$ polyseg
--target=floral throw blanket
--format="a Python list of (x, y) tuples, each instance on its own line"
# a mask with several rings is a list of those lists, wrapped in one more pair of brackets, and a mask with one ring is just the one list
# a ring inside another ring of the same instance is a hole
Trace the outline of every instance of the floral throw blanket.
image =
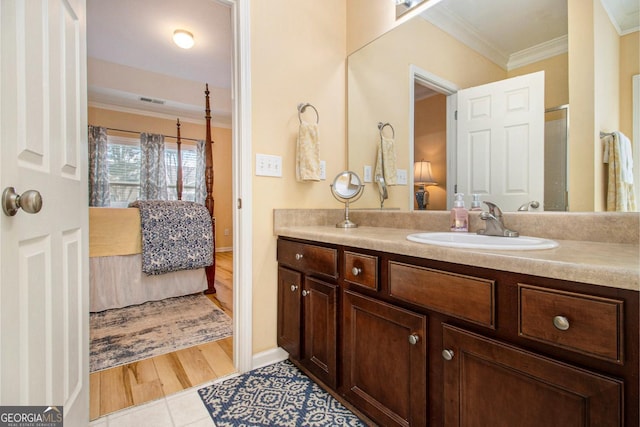
[(205, 206), (194, 202), (150, 200), (133, 202), (128, 206), (139, 208), (141, 221), (142, 247), (142, 271), (150, 276), (180, 270), (201, 268), (213, 264), (213, 237), (211, 216)]

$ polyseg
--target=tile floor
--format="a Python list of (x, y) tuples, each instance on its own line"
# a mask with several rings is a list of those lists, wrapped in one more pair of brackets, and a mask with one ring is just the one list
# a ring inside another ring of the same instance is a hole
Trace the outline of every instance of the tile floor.
[(197, 390), (215, 383), (222, 381), (232, 376), (228, 376), (160, 399), (144, 404), (121, 410), (99, 418), (90, 423), (89, 427), (216, 427), (198, 394)]

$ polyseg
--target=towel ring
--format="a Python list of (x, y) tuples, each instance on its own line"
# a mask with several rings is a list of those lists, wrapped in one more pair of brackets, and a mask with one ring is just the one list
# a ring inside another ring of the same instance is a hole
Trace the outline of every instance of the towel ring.
[(390, 127), (392, 132), (392, 138), (395, 139), (395, 131), (393, 127), (389, 122), (385, 123), (379, 122), (378, 125), (378, 130), (379, 128), (381, 138), (382, 138), (382, 134), (385, 127)]
[(312, 104), (308, 103), (301, 103), (299, 104), (298, 105), (298, 116), (300, 123), (302, 123), (302, 119), (301, 114), (305, 112), (307, 108), (307, 107), (311, 107), (314, 111), (316, 115), (316, 124), (319, 124), (319, 114), (317, 110)]

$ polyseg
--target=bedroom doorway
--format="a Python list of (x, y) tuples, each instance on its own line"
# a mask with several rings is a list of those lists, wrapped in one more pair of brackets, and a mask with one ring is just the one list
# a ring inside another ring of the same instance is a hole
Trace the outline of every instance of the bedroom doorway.
[[(243, 195), (250, 194), (251, 183), (250, 176), (241, 165), (251, 165), (249, 134), (249, 94), (244, 91), (247, 86), (248, 70), (242, 59), (246, 57), (249, 29), (248, 10), (248, 2), (241, 0), (200, 0), (223, 4), (231, 8), (233, 72), (236, 84), (232, 88), (233, 92), (231, 109), (233, 116), (231, 127), (233, 152), (231, 163), (232, 198), (232, 213), (233, 221), (231, 227), (222, 227), (217, 233), (229, 232), (233, 240), (228, 260), (232, 274), (233, 292), (231, 299), (234, 335), (233, 346), (233, 363), (238, 372), (244, 372), (252, 368), (251, 331), (251, 268), (246, 266), (250, 262), (251, 250), (251, 212), (249, 203), (241, 210), (235, 202), (241, 199)], [(86, 4), (91, 7), (91, 0)]]

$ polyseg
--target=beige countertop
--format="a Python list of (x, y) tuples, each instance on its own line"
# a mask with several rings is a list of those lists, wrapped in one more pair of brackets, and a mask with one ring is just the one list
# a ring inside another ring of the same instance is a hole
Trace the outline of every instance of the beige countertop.
[(373, 250), (499, 270), (591, 284), (630, 290), (640, 291), (640, 255), (638, 243), (620, 243), (553, 239), (559, 243), (559, 247), (553, 249), (517, 251), (468, 249), (451, 248), (411, 242), (406, 239), (407, 234), (424, 232), (424, 229), (415, 229), (372, 226), (361, 226), (350, 229), (343, 229), (330, 225), (287, 225), (277, 220), (274, 226), (274, 235), (296, 238)]

